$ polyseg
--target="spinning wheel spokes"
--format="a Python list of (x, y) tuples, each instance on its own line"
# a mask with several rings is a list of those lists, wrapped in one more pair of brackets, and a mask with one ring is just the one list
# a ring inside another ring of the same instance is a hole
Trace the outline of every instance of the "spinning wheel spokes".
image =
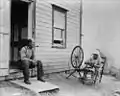
[[(72, 66), (74, 69), (69, 75), (67, 78), (71, 77), (70, 76), (76, 72), (79, 73), (80, 78), (81, 77), (81, 73), (79, 72), (80, 68), (80, 67), (82, 64), (84, 58), (84, 54), (82, 48), (79, 46), (75, 46), (73, 50), (72, 49), (71, 58), (71, 62)], [(73, 75), (73, 76), (74, 76), (75, 75)]]
[(76, 46), (73, 50), (71, 56), (71, 62), (73, 67), (76, 68), (80, 67), (83, 61), (84, 55), (83, 57), (84, 54), (82, 48), (80, 46)]

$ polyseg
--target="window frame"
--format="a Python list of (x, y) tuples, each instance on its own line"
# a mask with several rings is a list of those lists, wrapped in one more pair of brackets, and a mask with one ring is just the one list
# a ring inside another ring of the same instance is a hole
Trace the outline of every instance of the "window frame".
[[(63, 49), (66, 48), (66, 40), (67, 40), (67, 10), (61, 7), (57, 6), (53, 4), (52, 6), (52, 48), (63, 48)], [(62, 13), (65, 15), (65, 26), (64, 29), (57, 27), (54, 26), (54, 22), (56, 22), (54, 21), (54, 12), (55, 10)], [(63, 30), (64, 31), (64, 36), (63, 36), (63, 39), (61, 41), (56, 39), (56, 40), (54, 39), (55, 37), (54, 37), (54, 29), (58, 29), (62, 31)], [(61, 42), (58, 44), (54, 42)], [(63, 42), (62, 41), (63, 41)], [(62, 42), (62, 43), (61, 43)]]

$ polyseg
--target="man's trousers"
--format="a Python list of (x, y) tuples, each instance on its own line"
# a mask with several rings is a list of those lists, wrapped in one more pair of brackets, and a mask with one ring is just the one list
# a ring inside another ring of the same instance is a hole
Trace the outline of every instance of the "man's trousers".
[(44, 74), (43, 69), (42, 62), (38, 60), (39, 61), (34, 62), (27, 60), (21, 60), (21, 67), (23, 71), (24, 79), (25, 81), (29, 80), (29, 68), (35, 68), (37, 65), (37, 78), (38, 80), (41, 79)]

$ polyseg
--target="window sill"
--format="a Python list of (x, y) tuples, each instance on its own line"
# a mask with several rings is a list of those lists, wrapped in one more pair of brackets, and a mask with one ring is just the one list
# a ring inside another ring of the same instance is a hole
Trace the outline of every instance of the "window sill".
[(66, 47), (64, 46), (56, 45), (52, 45), (52, 48), (62, 49), (66, 49)]

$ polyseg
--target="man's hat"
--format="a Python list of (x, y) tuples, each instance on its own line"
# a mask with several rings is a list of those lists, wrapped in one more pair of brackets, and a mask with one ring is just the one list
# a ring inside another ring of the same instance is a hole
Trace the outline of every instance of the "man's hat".
[(34, 42), (36, 41), (32, 38), (28, 38), (28, 42)]

